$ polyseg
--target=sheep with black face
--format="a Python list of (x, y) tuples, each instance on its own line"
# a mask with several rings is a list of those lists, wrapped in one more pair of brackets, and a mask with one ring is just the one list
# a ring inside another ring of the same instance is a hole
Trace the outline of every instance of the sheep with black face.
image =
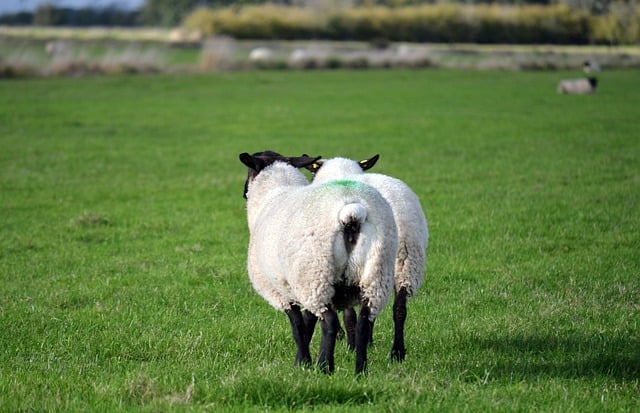
[(317, 365), (328, 374), (334, 370), (334, 349), (339, 326), (336, 312), (357, 305), (361, 308), (355, 332), (356, 373), (366, 372), (368, 340), (371, 334), (372, 323), (386, 305), (393, 289), (394, 260), (397, 249), (397, 231), (391, 207), (375, 188), (361, 182), (345, 179), (311, 185), (298, 169), (312, 164), (319, 159), (305, 156), (292, 158), (268, 151), (254, 154), (242, 153), (240, 161), (249, 168), (245, 191), (250, 238), (248, 254), (248, 272), (254, 289), (275, 308), (288, 314), (297, 348), (296, 362), (305, 365), (311, 364), (309, 345), (316, 321), (320, 320), (322, 335)]
[[(379, 154), (369, 159), (358, 162), (344, 158), (334, 158), (326, 160), (319, 160), (307, 166), (314, 176), (312, 185), (324, 185), (329, 182), (344, 179), (357, 181), (375, 187), (391, 206), (398, 233), (398, 248), (395, 257), (395, 266), (394, 285), (395, 295), (393, 307), (394, 337), (390, 355), (393, 360), (401, 361), (405, 359), (406, 351), (404, 337), (404, 328), (407, 312), (406, 306), (407, 298), (413, 296), (423, 283), (429, 234), (426, 219), (418, 196), (401, 180), (382, 174), (364, 173), (377, 162)], [(343, 312), (349, 347), (353, 348), (355, 339), (353, 334), (356, 316), (352, 308)]]

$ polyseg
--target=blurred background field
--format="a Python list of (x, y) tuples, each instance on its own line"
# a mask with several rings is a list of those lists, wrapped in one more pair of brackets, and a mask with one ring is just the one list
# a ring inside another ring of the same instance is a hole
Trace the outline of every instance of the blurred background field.
[(596, 59), (602, 68), (636, 68), (640, 66), (640, 13), (634, 1), (567, 1), (534, 3), (378, 2), (374, 4), (353, 2), (231, 3), (184, 0), (177, 2), (146, 0), (135, 9), (121, 10), (114, 7), (73, 9), (45, 2), (29, 13), (17, 13), (0, 16), (0, 74), (9, 77), (70, 74), (145, 73), (251, 69), (386, 68), (439, 68), (526, 70), (579, 69), (586, 59)]
[(561, 45), (456, 44), (387, 42), (296, 40), (289, 41), (273, 40), (238, 40), (224, 36), (215, 36), (193, 42), (176, 44), (172, 39), (173, 30), (166, 29), (42, 28), (5, 28), (0, 28), (0, 73), (6, 77), (132, 73), (182, 73), (225, 70), (266, 69), (407, 68), (447, 68), (489, 70), (581, 70), (584, 60), (596, 60), (603, 69), (640, 68), (640, 46)]

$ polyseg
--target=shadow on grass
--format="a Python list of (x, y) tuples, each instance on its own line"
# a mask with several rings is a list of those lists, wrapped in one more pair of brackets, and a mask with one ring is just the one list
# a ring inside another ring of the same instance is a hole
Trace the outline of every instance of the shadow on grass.
[[(466, 348), (474, 348), (484, 354), (492, 356), (484, 371), (479, 374), (472, 374), (473, 378), (484, 375), (490, 375), (492, 379), (528, 379), (536, 377), (554, 377), (574, 379), (579, 378), (608, 377), (618, 380), (640, 380), (640, 339), (633, 337), (622, 337), (590, 336), (573, 334), (565, 337), (551, 336), (521, 336), (486, 338), (475, 338), (464, 344)], [(476, 365), (469, 372), (484, 367)]]

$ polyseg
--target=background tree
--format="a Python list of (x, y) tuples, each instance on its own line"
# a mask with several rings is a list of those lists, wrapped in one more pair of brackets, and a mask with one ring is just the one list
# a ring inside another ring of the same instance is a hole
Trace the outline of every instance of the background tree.
[(149, 25), (174, 26), (180, 23), (183, 16), (199, 6), (210, 6), (211, 2), (198, 0), (146, 0), (142, 8), (141, 17), (143, 23)]
[(53, 26), (60, 25), (64, 19), (63, 14), (61, 10), (50, 3), (45, 3), (37, 7), (33, 17), (33, 21), (35, 25), (44, 26)]
[(187, 14), (200, 7), (218, 7), (233, 4), (264, 3), (265, 0), (167, 0), (145, 0), (141, 13), (142, 22), (147, 25), (174, 26), (180, 24), (182, 20)]

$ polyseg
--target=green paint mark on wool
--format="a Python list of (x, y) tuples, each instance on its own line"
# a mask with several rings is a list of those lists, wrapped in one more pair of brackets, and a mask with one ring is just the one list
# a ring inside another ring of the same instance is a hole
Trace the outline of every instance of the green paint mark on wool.
[(329, 186), (338, 186), (350, 188), (354, 188), (363, 184), (359, 183), (361, 182), (350, 180), (335, 180), (327, 182), (328, 187)]
[(363, 191), (367, 192), (368, 185), (356, 180), (342, 179), (338, 179), (334, 180), (328, 181), (321, 186), (327, 191), (337, 191), (343, 193), (355, 193)]

